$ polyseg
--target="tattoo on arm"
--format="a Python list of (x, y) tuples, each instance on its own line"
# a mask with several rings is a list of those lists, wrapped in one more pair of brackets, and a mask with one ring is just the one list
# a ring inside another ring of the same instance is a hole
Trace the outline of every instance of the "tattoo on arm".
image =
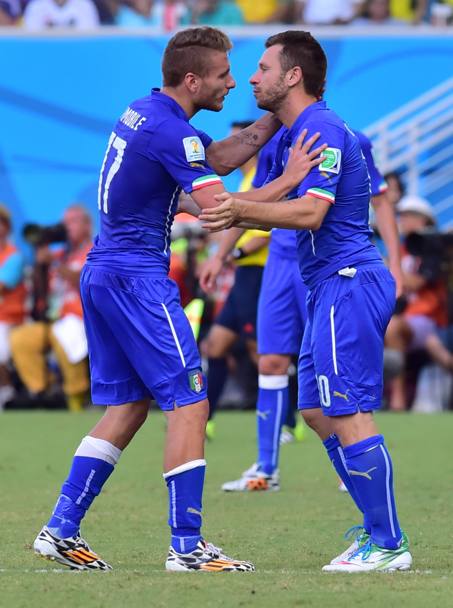
[(262, 142), (260, 142), (260, 135), (255, 131), (261, 128), (259, 126), (255, 126), (252, 131), (244, 130), (233, 136), (233, 139), (240, 145), (244, 145), (253, 147), (258, 150), (262, 146)]

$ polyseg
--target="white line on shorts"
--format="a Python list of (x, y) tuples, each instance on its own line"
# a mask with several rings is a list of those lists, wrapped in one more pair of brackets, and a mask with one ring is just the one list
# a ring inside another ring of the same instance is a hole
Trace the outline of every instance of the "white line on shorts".
[(164, 310), (168, 320), (173, 337), (179, 353), (183, 366), (184, 367), (186, 367), (186, 363), (176, 332), (172, 321), (169, 312), (164, 303), (162, 303), (162, 306)]

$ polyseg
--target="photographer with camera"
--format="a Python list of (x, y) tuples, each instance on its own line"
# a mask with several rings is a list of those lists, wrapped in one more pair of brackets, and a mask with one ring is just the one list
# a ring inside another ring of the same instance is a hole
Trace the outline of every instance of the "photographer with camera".
[(0, 410), (2, 410), (5, 403), (14, 396), (14, 389), (11, 384), (9, 371), (7, 366), (10, 358), (10, 334), (11, 328), (23, 322), (25, 313), (25, 303), (26, 293), (23, 281), (23, 274), (24, 264), (22, 255), (9, 239), (12, 227), (10, 214), (6, 206), (0, 205)]
[[(87, 211), (83, 206), (76, 204), (67, 208), (64, 214), (62, 226), (43, 228), (33, 225), (27, 226), (24, 231), (25, 238), (36, 246), (35, 285), (35, 292), (38, 285), (34, 306), (34, 317), (36, 321), (18, 327), (11, 332), (11, 347), (14, 364), (21, 379), (31, 394), (38, 400), (46, 395), (46, 391), (50, 388), (51, 380), (46, 357), (49, 351), (53, 352), (63, 379), (63, 389), (68, 407), (72, 411), (80, 411), (86, 399), (89, 386), (89, 379), (87, 365), (87, 347), (79, 289), (80, 273), (92, 244), (92, 230), (91, 219)], [(50, 243), (65, 241), (64, 247), (55, 250), (48, 247)]]
[[(417, 196), (409, 195), (402, 198), (396, 208), (399, 215), (399, 223), (400, 233), (403, 238), (402, 265), (404, 294), (403, 300), (399, 302), (399, 310), (392, 318), (388, 326), (386, 336), (386, 347), (398, 353), (402, 364), (408, 352), (424, 349), (434, 362), (451, 372), (453, 371), (453, 356), (440, 340), (438, 331), (448, 325), (447, 291), (445, 282), (439, 272), (433, 273), (423, 256), (415, 255), (409, 244), (415, 235), (420, 236), (432, 230), (436, 223), (434, 213), (429, 202)], [(399, 411), (408, 409), (408, 400), (404, 378), (404, 374), (400, 373), (391, 381), (389, 409)]]

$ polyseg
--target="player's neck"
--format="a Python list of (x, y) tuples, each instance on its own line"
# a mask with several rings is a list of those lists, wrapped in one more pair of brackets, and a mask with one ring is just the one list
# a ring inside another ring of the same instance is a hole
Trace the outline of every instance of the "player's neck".
[(277, 116), (284, 125), (288, 128), (292, 126), (300, 114), (308, 107), (317, 101), (315, 97), (306, 95), (304, 93), (300, 94), (288, 95), (276, 113)]
[(162, 93), (170, 97), (180, 105), (187, 115), (190, 120), (197, 111), (194, 104), (192, 100), (188, 98), (174, 88), (170, 87), (162, 87), (161, 92)]

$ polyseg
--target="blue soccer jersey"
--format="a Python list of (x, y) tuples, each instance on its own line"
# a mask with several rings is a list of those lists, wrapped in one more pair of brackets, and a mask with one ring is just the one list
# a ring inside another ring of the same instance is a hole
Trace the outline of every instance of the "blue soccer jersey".
[(387, 189), (387, 185), (384, 178), (377, 167), (372, 152), (372, 143), (368, 137), (362, 132), (354, 129), (353, 131), (359, 141), (361, 150), (363, 154), (368, 170), (370, 181), (371, 194), (373, 197), (384, 193)]
[(100, 231), (81, 277), (81, 293), (88, 341), (93, 403), (115, 406), (153, 396), (163, 411), (201, 401), (206, 398), (206, 387), (196, 344), (189, 322), (180, 304), (178, 288), (167, 276), (170, 257), (170, 233), (181, 189), (188, 193), (221, 181), (206, 164), (205, 149), (212, 142), (209, 137), (191, 126), (183, 109), (169, 96), (153, 90), (151, 94), (131, 104), (118, 121), (110, 138), (101, 171), (99, 186)]
[(212, 141), (206, 134), (192, 127), (183, 109), (169, 96), (153, 90), (150, 95), (133, 102), (126, 110), (116, 124), (110, 138), (101, 171), (98, 194), (98, 205), (100, 213), (100, 231), (88, 260), (89, 265), (101, 265), (109, 268), (116, 267), (123, 272), (136, 273), (168, 274), (170, 254), (170, 234), (181, 188), (187, 193), (214, 183), (221, 183), (220, 179), (206, 163), (205, 150)]
[(297, 231), (297, 246), (302, 278), (309, 288), (347, 265), (380, 260), (379, 253), (371, 242), (368, 218), (370, 195), (370, 181), (358, 138), (335, 113), (327, 108), (325, 102), (320, 101), (311, 105), (302, 112), (290, 129), (283, 134), (278, 147), (275, 161), (268, 179), (273, 179), (282, 173), (287, 159), (289, 147), (294, 144), (301, 131), (306, 127), (309, 137), (319, 130), (321, 134), (320, 141), (326, 141), (329, 146), (324, 152), (326, 158), (320, 166), (314, 168), (288, 198), (293, 198), (308, 195), (328, 201), (333, 205), (326, 215), (320, 229), (316, 231), (307, 230)]
[(370, 194), (380, 194), (382, 181), (373, 163), (368, 143), (350, 130), (336, 114), (326, 108), (325, 102), (320, 101), (311, 105), (302, 112), (290, 129), (283, 133), (277, 148), (275, 161), (268, 179), (273, 179), (282, 173), (287, 160), (289, 146), (294, 144), (302, 129), (307, 128), (308, 137), (319, 131), (321, 135), (320, 141), (329, 144), (323, 155), (327, 156), (320, 166), (313, 169), (288, 198), (294, 198), (308, 195), (332, 203), (319, 230), (300, 230), (296, 232), (299, 265), (303, 280), (309, 286), (308, 315), (299, 361), (299, 408), (322, 407), (325, 415), (334, 416), (374, 410), (380, 406), (382, 390), (382, 368), (384, 333), (394, 307), (395, 284), (370, 239), (371, 233), (368, 222)]

